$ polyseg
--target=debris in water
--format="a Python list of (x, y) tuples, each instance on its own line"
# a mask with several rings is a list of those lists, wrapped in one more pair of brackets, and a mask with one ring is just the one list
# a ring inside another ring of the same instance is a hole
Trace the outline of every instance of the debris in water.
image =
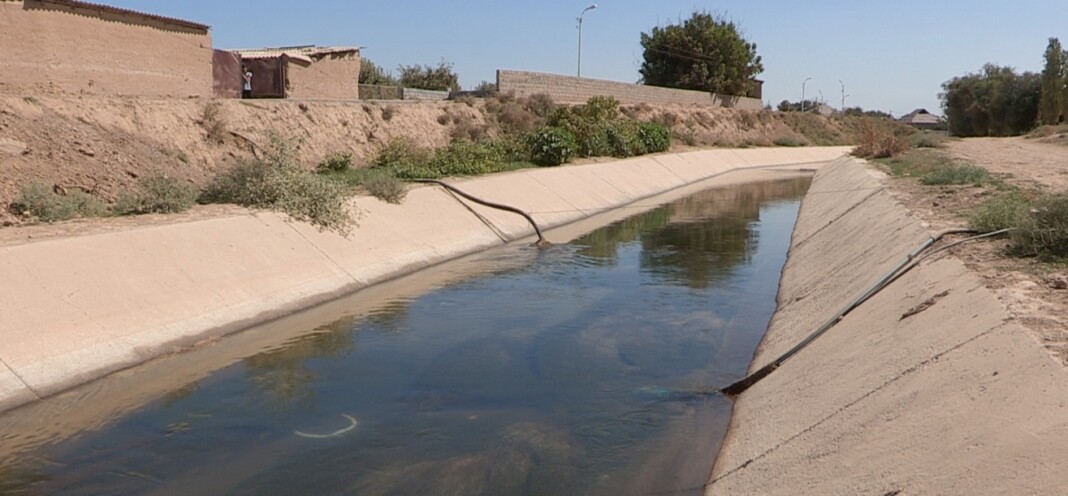
[(294, 431), (295, 434), (302, 437), (316, 439), (336, 437), (354, 429), (358, 423), (356, 419), (349, 415), (345, 414), (340, 414), (350, 422), (350, 425), (339, 430), (326, 434), (313, 434), (302, 432), (298, 430)]

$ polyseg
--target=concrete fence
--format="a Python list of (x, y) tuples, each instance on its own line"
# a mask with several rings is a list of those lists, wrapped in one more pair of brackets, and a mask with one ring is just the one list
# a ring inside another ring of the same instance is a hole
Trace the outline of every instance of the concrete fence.
[(512, 93), (519, 97), (529, 96), (535, 94), (548, 94), (555, 102), (566, 103), (582, 103), (595, 96), (612, 96), (624, 104), (655, 103), (680, 104), (738, 108), (748, 110), (759, 110), (763, 108), (762, 101), (754, 98), (721, 95), (713, 93), (642, 85), (612, 81), (523, 71), (497, 70), (497, 83), (500, 93)]
[(359, 84), (359, 91), (360, 99), (365, 100), (401, 100), (432, 101), (445, 100), (449, 98), (450, 92), (408, 88), (396, 86)]

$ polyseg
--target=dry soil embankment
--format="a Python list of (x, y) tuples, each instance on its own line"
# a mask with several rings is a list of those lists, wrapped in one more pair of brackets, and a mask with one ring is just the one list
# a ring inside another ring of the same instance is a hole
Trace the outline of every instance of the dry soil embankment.
[[(17, 198), (21, 187), (32, 182), (69, 189), (82, 188), (109, 201), (135, 186), (140, 176), (165, 175), (202, 187), (212, 175), (252, 156), (252, 149), (267, 142), (267, 132), (301, 144), (297, 159), (311, 167), (333, 152), (351, 151), (357, 165), (365, 165), (391, 140), (401, 138), (423, 147), (442, 147), (455, 137), (475, 138), (496, 136), (505, 128), (521, 130), (535, 124), (540, 118), (518, 102), (498, 99), (438, 102), (285, 100), (226, 100), (117, 97), (42, 93), (31, 95), (0, 95), (0, 223), (17, 223), (23, 220), (9, 213), (6, 207)], [(848, 143), (846, 125), (834, 119), (793, 113), (755, 112), (691, 105), (641, 105), (623, 107), (623, 112), (640, 120), (662, 122), (672, 128), (676, 145), (769, 146), (775, 141), (826, 145)]]
[[(366, 196), (352, 201), (365, 215), (349, 239), (288, 220), (276, 213), (246, 211), (205, 219), (105, 230), (81, 236), (21, 239), (0, 245), (0, 339), (0, 410), (22, 404), (207, 339), (297, 310), (408, 272), (532, 234), (531, 226), (514, 214), (463, 204), (436, 187), (413, 188), (402, 205), (388, 204)], [(848, 151), (845, 147), (701, 151), (647, 156), (615, 162), (526, 170), (471, 179), (456, 183), (473, 195), (522, 208), (546, 227), (562, 225), (719, 174), (754, 167), (826, 162)]]
[[(955, 257), (942, 256), (906, 274), (849, 315), (835, 327), (737, 399), (732, 424), (706, 491), (710, 494), (1062, 494), (1068, 468), (1068, 375)], [(877, 280), (931, 235), (884, 190), (879, 179), (856, 160), (844, 159), (820, 170), (804, 201), (780, 287), (779, 307), (750, 368), (754, 371), (775, 359)]]

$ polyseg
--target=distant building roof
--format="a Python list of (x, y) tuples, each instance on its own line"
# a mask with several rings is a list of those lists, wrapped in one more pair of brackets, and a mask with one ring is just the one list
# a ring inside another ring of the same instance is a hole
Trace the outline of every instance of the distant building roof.
[(290, 58), (302, 61), (308, 63), (312, 63), (313, 59), (332, 54), (339, 53), (359, 52), (361, 47), (346, 47), (342, 46), (332, 47), (320, 47), (311, 45), (301, 46), (285, 47), (254, 49), (235, 49), (229, 51), (239, 54), (244, 59), (276, 58), (285, 55)]
[(899, 118), (899, 121), (907, 124), (916, 125), (936, 125), (940, 123), (940, 119), (939, 117), (929, 113), (926, 109), (921, 108), (913, 111)]
[(76, 0), (38, 0), (37, 3), (76, 8), (90, 9), (110, 13), (140, 17), (191, 29), (206, 31), (210, 29), (210, 26), (185, 20), (152, 14), (106, 5)]

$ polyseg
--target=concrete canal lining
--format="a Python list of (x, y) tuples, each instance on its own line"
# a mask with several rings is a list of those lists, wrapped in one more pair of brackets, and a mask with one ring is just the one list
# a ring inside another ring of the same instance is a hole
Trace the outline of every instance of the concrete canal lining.
[[(1063, 494), (1068, 464), (1068, 374), (1004, 309), (973, 273), (953, 256), (940, 256), (903, 276), (848, 315), (830, 331), (736, 399), (731, 426), (706, 489), (706, 494)], [(780, 286), (779, 307), (749, 369), (755, 371), (776, 358), (863, 291), (931, 235), (885, 191), (875, 173), (862, 163), (846, 158), (821, 168), (803, 202)]]
[[(411, 189), (403, 205), (391, 205), (369, 197), (353, 199), (353, 205), (364, 212), (359, 228), (348, 238), (317, 230), (274, 213), (258, 211), (199, 220), (115, 230), (80, 236), (34, 239), (0, 246), (0, 388), (0, 412), (217, 336), (243, 329), (413, 271), (530, 235), (533, 231), (522, 217), (482, 207), (465, 205), (437, 187)], [(545, 228), (569, 223), (731, 171), (777, 166), (814, 167), (843, 155), (848, 147), (711, 150), (651, 156), (588, 165), (537, 169), (456, 181), (466, 192), (528, 211)]]

